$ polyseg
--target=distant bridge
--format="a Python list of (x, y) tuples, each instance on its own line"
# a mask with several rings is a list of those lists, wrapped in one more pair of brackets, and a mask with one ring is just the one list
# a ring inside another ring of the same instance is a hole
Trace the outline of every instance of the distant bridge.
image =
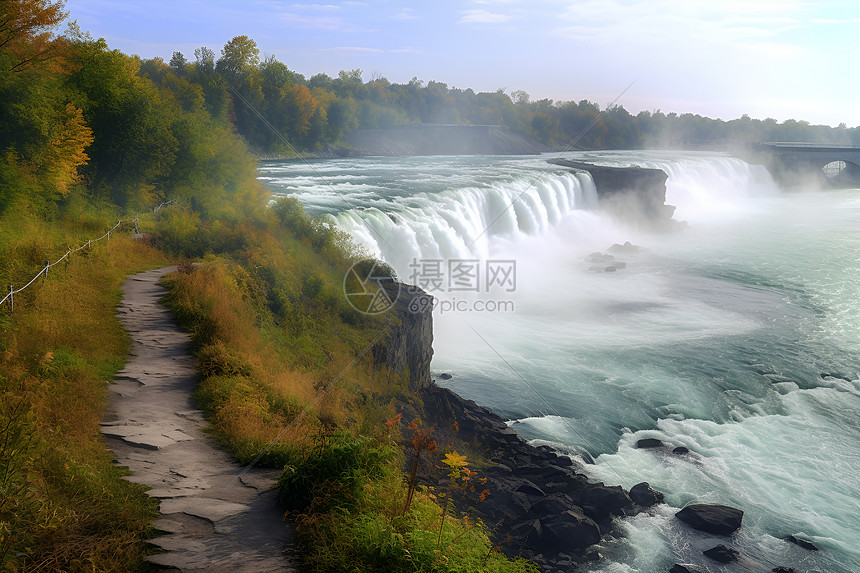
[(813, 182), (832, 187), (860, 187), (860, 146), (786, 142), (768, 142), (753, 145), (741, 154), (744, 160), (765, 165), (777, 181), (786, 186), (800, 186)]

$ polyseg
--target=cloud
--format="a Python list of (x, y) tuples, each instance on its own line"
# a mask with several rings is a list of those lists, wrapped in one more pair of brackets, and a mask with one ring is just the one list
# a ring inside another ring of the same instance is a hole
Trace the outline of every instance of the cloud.
[(717, 50), (727, 53), (747, 52), (769, 57), (801, 51), (797, 47), (791, 49), (787, 40), (779, 37), (801, 25), (804, 3), (800, 0), (725, 0), (721, 2), (691, 2), (682, 0), (590, 0), (585, 2), (569, 2), (565, 10), (561, 11), (560, 18), (571, 23), (553, 28), (550, 33), (560, 37), (635, 50), (652, 50), (664, 57), (680, 51)]
[(510, 16), (490, 12), (486, 10), (474, 9), (462, 11), (462, 16), (458, 23), (469, 23), (492, 24), (507, 22), (510, 18)]
[(411, 8), (405, 8), (393, 16), (393, 19), (402, 21), (416, 19), (417, 17), (414, 12)]
[(336, 5), (326, 4), (291, 4), (290, 8), (302, 10), (302, 9), (322, 11), (335, 11), (340, 10), (340, 7)]
[(840, 19), (815, 18), (811, 20), (811, 23), (816, 24), (855, 24), (860, 23), (860, 18)]
[(313, 29), (336, 30), (343, 28), (344, 24), (340, 18), (328, 17), (306, 16), (290, 12), (282, 12), (276, 16), (286, 23), (297, 27)]
[(381, 49), (368, 47), (350, 46), (343, 46), (339, 47), (333, 47), (326, 50), (326, 51), (340, 55), (354, 55), (375, 54), (384, 53), (385, 51)]

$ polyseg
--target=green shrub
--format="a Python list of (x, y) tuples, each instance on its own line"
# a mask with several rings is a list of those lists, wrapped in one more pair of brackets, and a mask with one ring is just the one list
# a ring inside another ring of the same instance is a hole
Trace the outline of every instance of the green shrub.
[(373, 439), (364, 436), (354, 437), (344, 430), (338, 430), (320, 444), (316, 450), (306, 454), (286, 467), (278, 483), (281, 501), (290, 509), (298, 510), (306, 508), (315, 498), (333, 506), (354, 507), (361, 496), (365, 483), (390, 473), (389, 461), (393, 459), (395, 453), (392, 448), (378, 445)]

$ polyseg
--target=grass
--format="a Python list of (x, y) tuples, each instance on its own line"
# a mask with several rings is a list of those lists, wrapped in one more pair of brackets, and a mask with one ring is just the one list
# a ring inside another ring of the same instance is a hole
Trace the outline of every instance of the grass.
[[(99, 429), (108, 383), (124, 362), (130, 344), (114, 315), (125, 274), (164, 264), (165, 256), (120, 234), (72, 256), (15, 298), (15, 314), (0, 309), (0, 477), (0, 562), (5, 570), (52, 571), (143, 571), (144, 541), (157, 506), (144, 492), (144, 488), (122, 479), (124, 470), (115, 466), (101, 439)], [(25, 217), (6, 217), (2, 220), (0, 272), (7, 281), (19, 285), (34, 275), (47, 259), (53, 261), (66, 252), (68, 245), (79, 245), (85, 232), (97, 237), (117, 222), (110, 217), (95, 217), (99, 221), (64, 218), (47, 223)]]
[[(407, 500), (416, 477), (404, 473), (405, 460), (399, 412), (419, 399), (408, 390), (407, 373), (394, 374), (372, 363), (371, 353), (362, 354), (386, 332), (385, 320), (357, 314), (346, 302), (341, 290), (343, 277), (354, 260), (350, 246), (338, 246), (341, 238), (310, 222), (290, 203), (272, 209), (278, 219), (266, 228), (245, 228), (242, 247), (224, 256), (209, 256), (201, 265), (165, 279), (170, 292), (166, 301), (193, 338), (202, 379), (195, 397), (208, 416), (212, 435), (240, 461), (285, 468), (280, 483), (281, 497), (296, 524), (304, 571), (314, 572), (405, 571), (413, 572), (474, 571), (520, 572), (537, 570), (523, 560), (510, 560), (495, 550), (483, 525), (456, 513), (453, 504), (441, 504), (432, 490), (419, 485), (410, 504)], [(445, 443), (434, 458), (435, 442), (422, 459), (423, 472), (440, 460)]]
[[(261, 218), (234, 224), (207, 222), (181, 207), (164, 210), (140, 224), (170, 256), (121, 233), (72, 257), (17, 297), (14, 315), (0, 310), (0, 558), (5, 571), (147, 571), (145, 541), (158, 508), (140, 486), (126, 481), (103, 446), (98, 427), (106, 401), (106, 386), (124, 362), (130, 343), (114, 315), (124, 276), (186, 255), (200, 258), (202, 265), (185, 265), (164, 280), (169, 292), (165, 300), (192, 337), (201, 379), (195, 397), (207, 416), (210, 434), (239, 461), (284, 469), (280, 490), (295, 522), (305, 571), (512, 572), (536, 571), (531, 563), (504, 558), (493, 546), (483, 525), (459, 513), (431, 487), (416, 485), (416, 475), (407, 474), (400, 414), (419, 400), (408, 388), (408, 373), (395, 374), (372, 362), (370, 347), (381, 343), (389, 326), (384, 319), (361, 315), (348, 305), (341, 291), (344, 273), (360, 253), (342, 234), (306, 218), (297, 205), (286, 201)], [(3, 220), (0, 229), (0, 280), (18, 285), (67, 249), (113, 226), (113, 213), (63, 214), (49, 223), (21, 215)], [(452, 445), (434, 443), (415, 470), (424, 481), (434, 480), (432, 467)]]

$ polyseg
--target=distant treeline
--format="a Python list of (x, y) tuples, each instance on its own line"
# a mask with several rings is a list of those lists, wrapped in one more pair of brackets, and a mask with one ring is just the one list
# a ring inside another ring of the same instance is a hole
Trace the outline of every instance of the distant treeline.
[(220, 59), (206, 46), (195, 50), (193, 63), (177, 51), (166, 65), (160, 58), (144, 61), (140, 73), (162, 86), (177, 86), (185, 80), (204, 97), (206, 108), (213, 116), (231, 121), (253, 149), (263, 154), (284, 154), (292, 151), (319, 151), (339, 142), (344, 133), (357, 129), (382, 129), (404, 124), (438, 124), (503, 125), (518, 134), (530, 137), (549, 147), (563, 147), (573, 143), (577, 148), (602, 149), (624, 149), (650, 147), (709, 147), (759, 141), (801, 141), (829, 143), (860, 144), (860, 128), (814, 126), (805, 121), (741, 118), (729, 121), (711, 119), (697, 115), (642, 111), (634, 117), (620, 105), (602, 109), (598, 104), (584, 100), (577, 102), (532, 101), (525, 91), (477, 93), (470, 89), (451, 88), (439, 81), (424, 82), (416, 78), (405, 84), (392, 83), (382, 76), (363, 81), (362, 70), (341, 71), (335, 79), (323, 73), (306, 78), (272, 56), (261, 60), (255, 40), (239, 35), (222, 47)]

